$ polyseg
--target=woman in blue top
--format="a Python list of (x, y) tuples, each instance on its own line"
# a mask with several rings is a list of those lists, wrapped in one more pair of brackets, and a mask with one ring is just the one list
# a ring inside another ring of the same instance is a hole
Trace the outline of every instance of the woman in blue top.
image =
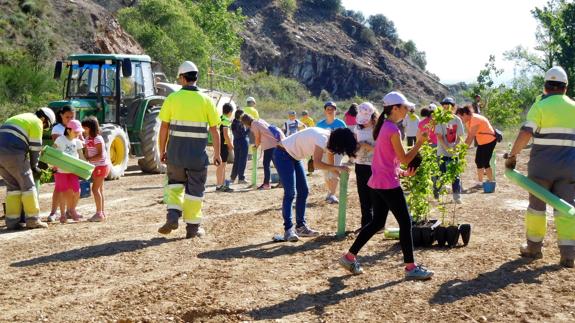
[(247, 184), (247, 182), (244, 175), (247, 162), (249, 143), (249, 134), (250, 130), (244, 126), (240, 120), (245, 111), (238, 109), (235, 113), (231, 126), (233, 136), (234, 156), (234, 162), (230, 178), (232, 183), (238, 178), (238, 184)]

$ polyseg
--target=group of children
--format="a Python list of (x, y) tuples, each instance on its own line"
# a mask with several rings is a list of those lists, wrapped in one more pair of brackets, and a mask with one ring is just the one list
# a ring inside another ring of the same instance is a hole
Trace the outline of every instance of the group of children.
[[(95, 200), (96, 213), (87, 220), (94, 222), (100, 222), (105, 220), (103, 186), (104, 181), (110, 170), (110, 162), (107, 156), (104, 140), (100, 133), (99, 121), (93, 116), (85, 118), (82, 122), (75, 120), (75, 110), (70, 106), (64, 106), (58, 113), (56, 117), (58, 124), (53, 127), (51, 135), (55, 148), (71, 156), (84, 159), (95, 166), (91, 178), (92, 184), (91, 190)], [(79, 222), (82, 218), (76, 209), (80, 196), (80, 182), (77, 175), (56, 168), (54, 174), (55, 186), (52, 198), (52, 208), (47, 221), (52, 222), (58, 220), (62, 223), (66, 223), (69, 218)], [(59, 207), (60, 215), (56, 215)]]

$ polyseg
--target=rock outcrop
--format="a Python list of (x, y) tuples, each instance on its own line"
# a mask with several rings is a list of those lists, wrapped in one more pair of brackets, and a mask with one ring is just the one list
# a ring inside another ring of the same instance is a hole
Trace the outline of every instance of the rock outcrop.
[(314, 95), (318, 95), (322, 90), (326, 90), (335, 98), (348, 98), (357, 95), (364, 97), (379, 98), (387, 91), (394, 89), (402, 91), (415, 100), (425, 102), (442, 98), (449, 91), (436, 77), (416, 66), (404, 58), (405, 53), (395, 47), (385, 38), (369, 36), (366, 27), (350, 18), (339, 15), (328, 17), (316, 8), (305, 7), (305, 2), (298, 2), (300, 7), (293, 18), (286, 17), (273, 1), (243, 1), (236, 1), (235, 6), (240, 7), (247, 16), (246, 29), (243, 33), (245, 41), (242, 47), (241, 59), (245, 69), (249, 71), (260, 71), (265, 70), (274, 75), (295, 78), (307, 86)]

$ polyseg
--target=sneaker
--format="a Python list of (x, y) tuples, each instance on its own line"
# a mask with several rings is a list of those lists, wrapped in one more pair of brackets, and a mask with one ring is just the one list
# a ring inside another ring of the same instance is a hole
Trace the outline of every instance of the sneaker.
[(270, 190), (271, 188), (272, 187), (268, 184), (264, 184), (260, 185), (257, 189), (258, 190)]
[(409, 280), (427, 280), (431, 278), (434, 274), (435, 273), (420, 265), (417, 265), (416, 267), (411, 270), (406, 270), (405, 273), (405, 278)]
[(51, 212), (47, 218), (47, 222), (56, 222), (59, 217), (55, 212)]
[(339, 202), (338, 198), (334, 195), (332, 195), (330, 194), (326, 200), (328, 204), (338, 204)]
[(238, 184), (250, 184), (244, 179), (242, 180), (238, 180)]
[(284, 240), (286, 241), (293, 242), (297, 242), (299, 239), (298, 235), (296, 233), (293, 228), (290, 229), (285, 231), (284, 236)]
[(201, 237), (205, 235), (205, 230), (202, 228), (201, 228), (199, 224), (187, 224), (186, 229), (186, 239), (189, 239), (197, 237)]
[(460, 196), (454, 196), (453, 199), (454, 203), (457, 204), (462, 204), (462, 201)]
[(72, 210), (68, 213), (70, 213), (72, 219), (77, 222), (81, 221), (81, 220), (83, 217), (79, 215), (76, 211), (77, 210)]
[(48, 228), (48, 227), (47, 223), (40, 221), (42, 220), (36, 219), (26, 219), (26, 228), (31, 229), (44, 228)]
[(60, 215), (60, 216), (59, 220), (61, 224), (63, 224), (67, 223), (67, 219), (68, 219), (66, 215)]
[(228, 186), (223, 186), (220, 188), (220, 192), (224, 192), (229, 193), (234, 192), (234, 189), (233, 189)]
[(317, 231), (312, 229), (305, 225), (304, 226), (298, 227), (296, 228), (296, 232), (298, 236), (303, 237), (316, 237), (320, 235), (321, 234)]
[(349, 258), (348, 260), (345, 254), (339, 259), (339, 264), (344, 268), (351, 273), (355, 275), (363, 274), (363, 270), (356, 258), (354, 261), (350, 261)]
[(562, 266), (568, 268), (574, 268), (575, 266), (575, 260), (571, 258), (567, 258), (561, 257), (560, 264)]
[(522, 257), (536, 259), (541, 259), (543, 256), (541, 250), (532, 250), (527, 244), (523, 244), (525, 245), (520, 246), (520, 254)]
[(158, 232), (161, 234), (168, 234), (172, 232), (170, 231), (176, 230), (178, 227), (178, 223), (176, 222), (169, 222), (167, 221), (163, 226), (158, 229)]
[(105, 216), (103, 212), (96, 212), (92, 217), (87, 220), (90, 222), (102, 222), (106, 220)]

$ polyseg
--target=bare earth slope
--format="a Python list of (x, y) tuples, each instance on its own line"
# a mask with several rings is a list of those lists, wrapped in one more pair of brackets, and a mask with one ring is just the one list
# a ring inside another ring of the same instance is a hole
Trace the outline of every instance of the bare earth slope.
[(342, 98), (352, 97), (358, 95), (366, 97), (377, 93), (382, 94), (392, 89), (400, 90), (410, 94), (413, 98), (426, 103), (430, 100), (439, 100), (449, 91), (434, 76), (420, 69), (404, 58), (405, 53), (391, 44), (388, 39), (377, 37), (372, 45), (362, 41), (362, 32), (366, 27), (349, 18), (341, 16), (326, 17), (322, 11), (305, 6), (303, 2), (298, 2), (300, 7), (293, 18), (286, 18), (273, 1), (238, 0), (235, 5), (242, 8), (243, 12), (248, 16), (242, 49), (242, 61), (248, 70), (257, 71), (265, 70), (273, 74), (294, 78), (306, 85), (315, 96), (322, 90), (326, 90), (335, 97)]
[[(464, 194), (464, 203), (458, 207), (459, 221), (473, 224), (470, 246), (451, 249), (425, 249), (416, 251), (416, 257), (437, 273), (429, 282), (407, 282), (402, 279), (401, 253), (397, 241), (387, 240), (379, 233), (367, 244), (360, 256), (366, 272), (363, 276), (350, 276), (337, 265), (336, 260), (352, 243), (351, 237), (344, 240), (335, 239), (337, 207), (325, 204), (321, 175), (310, 176), (309, 223), (324, 232), (324, 236), (295, 243), (272, 243), (269, 238), (283, 229), (280, 211), (282, 190), (244, 191), (242, 187), (234, 185), (240, 192), (227, 194), (214, 192), (214, 185), (209, 185), (205, 201), (207, 237), (185, 241), (183, 227), (165, 239), (156, 232), (164, 218), (165, 206), (158, 203), (162, 197), (162, 175), (142, 175), (133, 165), (128, 175), (118, 181), (106, 182), (107, 213), (110, 217), (107, 223), (53, 224), (46, 230), (8, 232), (0, 227), (0, 287), (0, 322), (131, 322), (238, 321), (242, 320), (338, 322), (342, 321), (401, 322), (410, 321), (427, 322), (484, 321), (505, 322), (573, 322), (575, 318), (573, 270), (559, 268), (554, 226), (550, 225), (543, 259), (531, 262), (519, 258), (517, 246), (523, 241), (522, 217), (526, 204), (526, 194), (503, 178), (499, 169), (497, 194)], [(348, 231), (358, 227), (360, 215), (353, 174), (349, 191)], [(47, 210), (53, 185), (45, 185), (40, 192), (43, 212)], [(88, 217), (95, 208), (91, 199), (82, 199), (79, 211)], [(474, 170), (470, 166), (463, 185), (469, 185)], [(393, 228), (397, 224), (390, 215), (387, 226)], [(210, 184), (214, 183), (214, 169), (210, 168)]]

